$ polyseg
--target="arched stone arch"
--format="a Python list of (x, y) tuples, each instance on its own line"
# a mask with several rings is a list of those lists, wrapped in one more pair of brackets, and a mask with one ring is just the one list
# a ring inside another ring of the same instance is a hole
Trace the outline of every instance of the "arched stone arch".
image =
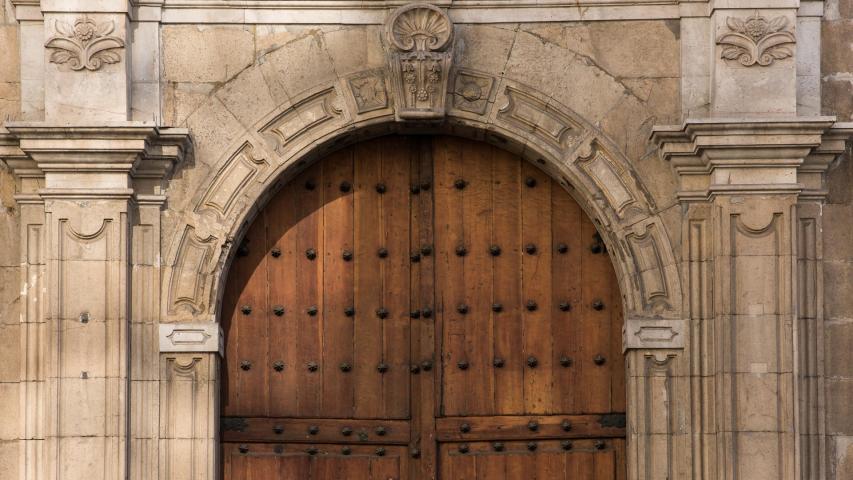
[[(628, 321), (680, 319), (682, 303), (681, 284), (670, 240), (654, 201), (637, 172), (606, 135), (566, 107), (533, 88), (507, 78), (476, 71), (457, 69), (453, 74), (446, 118), (439, 123), (404, 123), (396, 120), (386, 81), (380, 70), (367, 70), (317, 86), (259, 118), (251, 128), (238, 135), (211, 168), (182, 188), (190, 193), (180, 207), (171, 203), (167, 217), (172, 223), (170, 237), (164, 238), (165, 263), (163, 316), (170, 322), (215, 321), (217, 304), (228, 264), (245, 227), (276, 188), (312, 161), (344, 145), (368, 138), (397, 132), (442, 133), (483, 140), (522, 155), (557, 179), (575, 198), (599, 226), (618, 275)], [(359, 87), (369, 84), (374, 91), (368, 107)], [(668, 335), (684, 335), (677, 322), (669, 326)], [(464, 86), (476, 82), (477, 88)]]

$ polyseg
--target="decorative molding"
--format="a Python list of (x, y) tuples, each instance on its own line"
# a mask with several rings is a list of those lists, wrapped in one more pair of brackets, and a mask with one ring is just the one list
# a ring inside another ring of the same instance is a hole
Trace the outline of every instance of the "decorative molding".
[(159, 352), (164, 353), (197, 352), (215, 352), (223, 355), (223, 338), (220, 325), (216, 323), (179, 323), (175, 324), (159, 324)]
[(734, 17), (727, 17), (726, 24), (730, 31), (717, 37), (716, 43), (723, 46), (721, 58), (728, 60), (736, 60), (741, 64), (748, 67), (754, 65), (769, 66), (776, 60), (793, 56), (793, 52), (788, 46), (796, 43), (796, 39), (793, 33), (787, 30), (788, 24), (788, 18), (781, 16), (769, 19), (756, 13), (744, 20)]
[(395, 105), (396, 120), (434, 120), (443, 118), (445, 114), (445, 101), (452, 56), (451, 48), (453, 37), (453, 25), (446, 13), (435, 6), (423, 3), (417, 3), (401, 7), (392, 13), (385, 24), (385, 36), (390, 48), (389, 61)]
[(276, 144), (275, 150), (278, 154), (283, 155), (285, 146), (300, 136), (313, 129), (332, 120), (343, 116), (344, 111), (338, 94), (334, 87), (328, 87), (295, 103), (261, 128), (258, 132), (273, 138)]
[(240, 194), (252, 180), (256, 179), (269, 165), (265, 158), (259, 158), (255, 153), (254, 148), (250, 142), (246, 142), (238, 151), (227, 160), (214, 179), (196, 210), (197, 212), (212, 211), (223, 218), (227, 214)]
[(625, 350), (632, 349), (680, 349), (685, 348), (687, 332), (687, 320), (679, 319), (671, 320), (628, 317), (625, 321), (623, 344)]
[(662, 253), (657, 241), (657, 226), (653, 224), (647, 224), (643, 233), (630, 232), (624, 236), (633, 261), (640, 286), (644, 310), (670, 310), (675, 306), (670, 298), (665, 264), (663, 260)]
[(494, 84), (494, 78), (487, 75), (483, 75), (468, 71), (458, 71), (454, 79), (453, 94), (453, 107), (460, 110), (480, 115), (485, 114), (489, 101), (491, 97)]
[(347, 83), (350, 89), (353, 98), (356, 104), (356, 110), (359, 114), (381, 109), (388, 107), (388, 97), (386, 87), (384, 74), (380, 71), (374, 72), (363, 72), (352, 76), (347, 79)]
[(497, 118), (525, 131), (533, 134), (558, 151), (563, 152), (579, 143), (580, 135), (582, 131), (580, 124), (548, 103), (526, 93), (515, 87), (507, 86), (504, 92), (508, 103), (498, 111)]
[(110, 34), (115, 31), (115, 23), (111, 21), (99, 23), (85, 16), (75, 20), (73, 26), (59, 20), (54, 21), (54, 28), (58, 35), (50, 36), (44, 47), (55, 50), (50, 55), (50, 63), (63, 64), (68, 63), (71, 69), (77, 71), (85, 69), (92, 71), (98, 70), (105, 64), (120, 63), (121, 55), (114, 50), (125, 48), (124, 39)]
[(189, 308), (195, 313), (201, 313), (206, 309), (207, 303), (204, 299), (204, 295), (208, 282), (207, 268), (213, 257), (216, 237), (210, 236), (203, 238), (196, 236), (194, 227), (187, 224), (180, 242), (168, 289), (169, 293), (169, 312), (174, 312), (179, 306), (185, 306)]
[(581, 152), (576, 161), (579, 167), (592, 181), (606, 199), (609, 205), (620, 219), (626, 219), (642, 213), (646, 210), (636, 195), (629, 186), (625, 172), (615, 164), (609, 156), (593, 142), (588, 145), (588, 152)]

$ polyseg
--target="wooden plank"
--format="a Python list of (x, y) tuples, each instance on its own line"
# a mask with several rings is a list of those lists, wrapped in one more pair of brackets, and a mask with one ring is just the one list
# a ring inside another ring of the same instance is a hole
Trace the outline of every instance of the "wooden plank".
[[(577, 327), (576, 317), (580, 310), (582, 274), (580, 266), (580, 257), (590, 249), (583, 243), (580, 235), (583, 213), (579, 206), (557, 182), (551, 179), (551, 221), (553, 254), (551, 268), (552, 274), (551, 333), (554, 343), (554, 388), (555, 410), (564, 413), (577, 413), (575, 398), (578, 392), (583, 389), (577, 369), (574, 364), (578, 356), (578, 344), (583, 341)], [(561, 357), (565, 357), (571, 362), (568, 367), (560, 364)], [(563, 254), (558, 250), (562, 244), (567, 248)], [(569, 307), (568, 312), (560, 306), (565, 303)]]
[(310, 479), (311, 462), (311, 458), (306, 455), (284, 455), (280, 464), (280, 480), (299, 479)]
[(494, 413), (494, 368), (490, 361), (493, 357), (493, 333), (491, 303), (493, 284), (493, 262), (489, 249), (492, 233), (492, 190), (491, 147), (485, 144), (464, 141), (462, 148), (463, 177), (468, 184), (462, 192), (463, 216), (463, 232), (468, 253), (463, 260), (463, 274), (464, 296), (462, 300), (469, 310), (464, 316), (465, 350), (471, 364), (465, 374), (467, 414), (488, 415)]
[(546, 480), (556, 480), (565, 477), (565, 460), (564, 455), (560, 452), (552, 452), (543, 452), (537, 454), (536, 467), (536, 478)]
[[(375, 457), (370, 459), (369, 480), (384, 480), (400, 478), (401, 468), (401, 457)], [(361, 478), (367, 477), (362, 471)]]
[[(239, 429), (224, 429), (221, 433), (223, 440), (229, 442), (296, 442), (319, 443), (396, 444), (408, 444), (410, 437), (410, 426), (408, 421), (400, 420), (367, 420), (316, 418), (282, 418), (249, 417), (240, 419), (243, 426)], [(316, 427), (316, 433), (312, 433), (311, 427)], [(345, 428), (349, 430), (349, 434), (344, 433)], [(377, 434), (381, 427), (383, 434)]]
[[(585, 438), (596, 438), (625, 437), (625, 428), (603, 427), (601, 423), (602, 417), (598, 415), (561, 415), (559, 416), (512, 416), (466, 417), (441, 418), (436, 421), (437, 437), (439, 441), (482, 441), (501, 439), (505, 440), (520, 439)], [(539, 427), (533, 432), (529, 427), (530, 421), (535, 421)], [(462, 432), (462, 424), (467, 424), (470, 428), (469, 433)], [(570, 429), (566, 430), (563, 425), (564, 420), (569, 422)]]
[[(250, 362), (250, 368), (246, 370), (242, 368), (235, 370), (239, 412), (254, 415), (266, 415), (268, 396), (267, 390), (269, 369), (267, 337), (268, 335), (266, 295), (267, 282), (266, 277), (265, 235), (266, 225), (261, 215), (250, 227), (245, 237), (249, 255), (235, 259), (240, 263), (238, 277), (246, 275), (237, 304), (236, 320), (238, 324), (236, 354), (232, 359), (239, 366), (245, 361)], [(240, 312), (244, 305), (251, 308), (251, 312), (247, 314)]]
[(597, 480), (614, 480), (616, 477), (615, 452), (612, 450), (604, 450), (597, 452), (593, 455), (594, 467), (593, 465), (594, 473), (593, 479)]
[(553, 411), (553, 349), (550, 326), (551, 284), (551, 216), (550, 179), (546, 174), (531, 164), (523, 163), (522, 168), (523, 183), (530, 179), (536, 182), (534, 187), (526, 186), (521, 187), (522, 193), (522, 241), (524, 245), (534, 245), (536, 249), (534, 254), (524, 253), (522, 257), (522, 298), (525, 303), (532, 301), (538, 305), (534, 311), (524, 309), (523, 317), (524, 359), (535, 357), (539, 364), (534, 368), (524, 367), (524, 410), (529, 413), (549, 413)]
[(502, 455), (478, 455), (476, 458), (477, 479), (490, 480), (502, 480), (506, 479), (506, 457)]
[[(514, 479), (537, 480), (536, 473), (536, 454), (527, 452), (515, 454), (506, 456), (506, 479)], [(508, 445), (507, 448), (517, 451), (521, 451), (516, 446)], [(540, 480), (551, 480), (549, 479), (537, 479)]]
[(239, 343), (239, 314), (238, 302), (242, 286), (248, 274), (240, 271), (239, 264), (235, 259), (229, 272), (229, 276), (223, 296), (221, 318), (225, 345), (224, 366), (221, 372), (222, 376), (221, 409), (224, 414), (239, 414), (240, 410), (237, 383), (239, 372), (238, 352), (237, 347)]
[(456, 452), (458, 445), (448, 445), (442, 447), (442, 453), (441, 462), (443, 466), (441, 479), (466, 480), (477, 480), (477, 470), (476, 457), (469, 455), (463, 455)]
[(380, 260), (376, 252), (381, 247), (380, 208), (379, 198), (374, 187), (380, 180), (380, 142), (372, 141), (355, 146), (354, 224), (355, 232), (355, 280), (354, 363), (353, 374), (357, 390), (355, 398), (355, 414), (357, 418), (377, 418), (382, 416), (382, 379), (376, 368), (382, 359), (382, 326), (375, 312), (381, 306), (381, 293)]
[(520, 179), (521, 163), (517, 157), (505, 151), (496, 151), (493, 166), (493, 242), (502, 248), (502, 256), (494, 258), (494, 289), (493, 302), (502, 304), (502, 311), (493, 315), (494, 327), (494, 356), (504, 361), (504, 367), (494, 369), (496, 414), (524, 414), (523, 383), (522, 331), (521, 270), (522, 266), (521, 217), (520, 207), (521, 189)]
[(410, 267), (409, 236), (411, 212), (409, 195), (411, 150), (411, 141), (405, 137), (392, 136), (383, 138), (381, 149), (380, 183), (385, 186), (385, 193), (378, 193), (375, 186), (373, 194), (380, 197), (382, 245), (390, 253), (382, 261), (382, 304), (389, 313), (387, 318), (381, 322), (383, 329), (383, 360), (390, 368), (382, 377), (382, 389), (383, 415), (388, 418), (408, 418), (410, 377), (409, 369), (410, 329)]
[[(584, 280), (582, 286), (582, 298), (580, 308), (580, 335), (582, 339), (579, 356), (577, 363), (581, 374), (580, 384), (584, 386), (580, 400), (580, 408), (583, 413), (601, 413), (610, 411), (610, 371), (614, 364), (621, 365), (617, 359), (607, 358), (610, 351), (610, 315), (613, 307), (610, 301), (609, 271), (613, 269), (608, 256), (603, 253), (595, 254), (588, 250), (581, 257), (582, 276)], [(596, 230), (589, 218), (584, 218), (582, 223), (581, 237), (591, 244)], [(594, 363), (594, 357), (600, 354), (606, 358), (605, 364), (599, 366)], [(603, 310), (594, 310), (593, 303), (598, 300), (605, 302)]]
[[(322, 365), (322, 311), (313, 316), (308, 313), (311, 308), (319, 309), (323, 306), (322, 289), (322, 261), (324, 249), (322, 243), (323, 220), (322, 215), (322, 172), (320, 162), (310, 167), (297, 178), (296, 185), (303, 185), (309, 181), (314, 183), (315, 188), (302, 190), (294, 199), (294, 208), (301, 218), (296, 227), (296, 270), (297, 304), (294, 312), (297, 316), (299, 328), (296, 338), (296, 347), (300, 358), (297, 366), (298, 414), (304, 416), (317, 416), (321, 410), (322, 375), (330, 366)], [(305, 254), (311, 249), (315, 250), (317, 256), (313, 261)], [(307, 369), (310, 362), (318, 363), (319, 368), (314, 371)]]
[(456, 247), (464, 245), (462, 201), (463, 191), (456, 188), (453, 182), (463, 178), (461, 155), (461, 141), (452, 137), (442, 137), (434, 141), (435, 184), (434, 188), (435, 208), (435, 268), (436, 290), (435, 321), (442, 323), (442, 382), (441, 415), (458, 415), (467, 413), (468, 409), (465, 401), (467, 373), (457, 367), (459, 361), (472, 362), (465, 350), (465, 318), (456, 311), (456, 305), (464, 301), (463, 257), (456, 256)]
[(277, 478), (280, 467), (279, 464), (279, 458), (272, 456), (253, 456), (248, 458), (246, 480), (268, 480)]
[(576, 451), (566, 455), (566, 477), (569, 479), (592, 479), (594, 474), (594, 466), (593, 453), (585, 451)]
[[(333, 154), (322, 162), (323, 216), (323, 233), (324, 239), (322, 287), (323, 306), (321, 314), (323, 342), (323, 357), (322, 412), (325, 417), (352, 417), (354, 410), (354, 383), (352, 371), (353, 359), (353, 320), (345, 314), (345, 309), (353, 305), (354, 280), (353, 263), (356, 259), (345, 260), (344, 252), (353, 253), (353, 198), (351, 190), (345, 191), (340, 186), (345, 182), (353, 184), (353, 153), (351, 148)], [(340, 367), (344, 364), (349, 364), (349, 372)]]
[[(437, 413), (436, 390), (436, 379), (440, 378), (440, 362), (436, 366), (436, 337), (440, 337), (440, 326), (434, 322), (434, 316), (427, 318), (420, 315), (412, 323), (412, 363), (418, 366), (420, 373), (412, 379), (412, 447), (420, 449), (420, 458), (409, 461), (411, 479), (435, 480), (437, 473), (437, 452), (435, 438), (435, 417)], [(434, 260), (432, 228), (433, 224), (433, 186), (432, 139), (417, 138), (413, 142), (417, 149), (417, 155), (412, 158), (412, 170), (417, 193), (413, 198), (417, 206), (412, 209), (410, 252), (418, 252), (421, 260), (411, 267), (412, 310), (421, 310), (426, 307), (432, 309), (435, 302), (434, 287)], [(433, 368), (424, 369), (422, 365), (424, 361), (429, 361)]]
[[(268, 225), (267, 238), (267, 256), (268, 296), (270, 308), (280, 306), (284, 308), (284, 315), (270, 317), (269, 339), (270, 357), (271, 362), (283, 361), (285, 367), (280, 373), (274, 370), (270, 373), (270, 387), (269, 416), (295, 416), (298, 412), (299, 376), (304, 375), (304, 368), (294, 341), (298, 337), (300, 318), (296, 284), (294, 277), (298, 262), (303, 258), (303, 253), (297, 251), (297, 225), (300, 219), (294, 208), (296, 196), (302, 193), (303, 185), (292, 182), (284, 187), (278, 194), (274, 196), (263, 212)], [(271, 255), (275, 248), (278, 256)]]
[(626, 378), (627, 364), (623, 354), (621, 333), (624, 325), (623, 303), (617, 280), (612, 265), (610, 265), (609, 276), (611, 313), (610, 318), (610, 350), (608, 358), (612, 359), (609, 370), (611, 377), (611, 399), (610, 410), (614, 412), (626, 412)]

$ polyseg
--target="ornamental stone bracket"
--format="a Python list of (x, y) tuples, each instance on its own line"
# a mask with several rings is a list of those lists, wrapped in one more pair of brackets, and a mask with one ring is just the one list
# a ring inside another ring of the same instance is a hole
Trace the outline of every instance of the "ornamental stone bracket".
[(395, 113), (397, 121), (410, 120), (441, 120), (445, 115), (445, 100), (452, 58), (453, 25), (446, 13), (438, 7), (423, 3), (416, 3), (401, 7), (392, 13), (385, 24), (385, 39), (389, 50), (388, 57), (390, 76), (395, 105)]
[(159, 324), (159, 345), (161, 353), (196, 352), (206, 352), (224, 354), (224, 340), (219, 323), (209, 323), (205, 324), (195, 323), (183, 323), (181, 324)]

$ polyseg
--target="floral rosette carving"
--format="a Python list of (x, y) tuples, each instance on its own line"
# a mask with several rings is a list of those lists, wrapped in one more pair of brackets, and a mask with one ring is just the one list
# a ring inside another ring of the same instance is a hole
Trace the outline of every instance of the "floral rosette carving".
[(73, 26), (61, 21), (55, 21), (55, 29), (58, 34), (50, 37), (44, 46), (54, 50), (50, 57), (50, 62), (58, 64), (68, 64), (72, 70), (78, 71), (85, 69), (93, 71), (100, 69), (103, 65), (121, 62), (121, 55), (114, 50), (124, 48), (125, 42), (121, 38), (111, 35), (115, 29), (115, 25), (113, 21), (104, 22), (99, 24), (86, 17), (75, 20)]
[(397, 119), (431, 119), (443, 117), (451, 55), (447, 48), (452, 44), (453, 26), (445, 12), (433, 5), (418, 3), (402, 7), (393, 12), (386, 23), (386, 36), (392, 51), (389, 57), (396, 109)]
[(729, 60), (736, 60), (744, 66), (751, 66), (757, 64), (763, 66), (768, 66), (776, 60), (791, 57), (794, 53), (786, 46), (796, 43), (794, 35), (787, 30), (788, 18), (781, 16), (769, 20), (756, 13), (744, 20), (734, 17), (728, 17), (726, 23), (730, 31), (718, 37), (717, 43), (724, 46), (720, 57)]

